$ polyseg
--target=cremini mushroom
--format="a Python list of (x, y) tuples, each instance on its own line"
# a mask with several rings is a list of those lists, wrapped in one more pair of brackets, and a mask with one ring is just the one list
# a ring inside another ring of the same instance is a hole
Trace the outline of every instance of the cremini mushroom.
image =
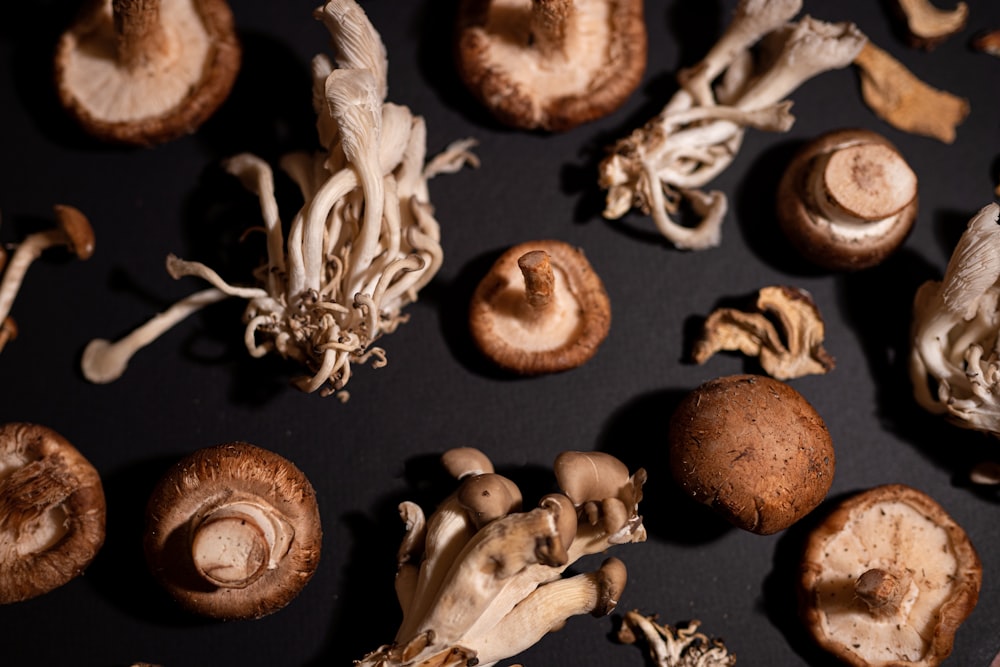
[(733, 667), (736, 663), (736, 655), (728, 650), (721, 639), (711, 638), (698, 630), (701, 624), (699, 620), (692, 620), (683, 626), (674, 627), (658, 623), (656, 616), (647, 616), (634, 609), (624, 615), (616, 637), (624, 644), (636, 644), (641, 636), (646, 642), (654, 667)]
[(670, 419), (668, 435), (670, 469), (679, 487), (694, 500), (710, 507), (733, 525), (756, 534), (769, 535), (785, 529), (816, 508), (826, 496), (832, 483), (835, 466), (835, 455), (831, 436), (823, 420), (806, 398), (788, 384), (766, 376), (744, 374), (720, 377), (705, 382), (685, 396)]
[(563, 131), (607, 115), (619, 108), (639, 84), (645, 70), (647, 54), (647, 36), (642, 0), (462, 0), (458, 5), (457, 38), (457, 62), (460, 78), (479, 101), (501, 122), (517, 128)]
[(100, 476), (88, 459), (62, 435), (43, 425), (21, 422), (0, 424), (0, 604), (15, 603), (47, 593), (82, 574), (95, 558), (104, 543), (106, 520), (106, 503)]
[(955, 633), (977, 604), (982, 576), (982, 564), (966, 533), (935, 500), (919, 490), (900, 484), (888, 484), (857, 493), (840, 502), (809, 536), (803, 556), (799, 583), (802, 619), (819, 645), (853, 667), (933, 667), (942, 663), (952, 652)]
[(261, 357), (273, 352), (306, 368), (307, 374), (294, 380), (302, 391), (328, 395), (343, 391), (351, 376), (353, 364), (386, 365), (386, 352), (375, 342), (409, 319), (404, 310), (438, 271), (443, 259), (439, 228), (428, 196), (427, 181), (439, 173), (454, 171), (476, 158), (468, 152), (473, 141), (459, 141), (425, 164), (426, 130), (423, 119), (405, 107), (386, 102), (388, 65), (384, 45), (360, 6), (352, 0), (332, 0), (314, 12), (330, 33), (337, 54), (336, 67), (324, 54), (313, 59), (313, 95), (320, 149), (313, 154), (297, 153), (286, 155), (281, 164), (300, 189), (305, 201), (288, 226), (280, 221), (272, 167), (256, 156), (241, 153), (225, 161), (225, 168), (258, 196), (262, 213), (266, 258), (253, 276), (254, 285), (231, 284), (205, 264), (168, 256), (167, 269), (172, 277), (197, 276), (211, 285), (155, 317), (135, 333), (115, 342), (96, 338), (84, 352), (81, 370), (90, 381), (102, 383), (118, 379), (133, 354), (183, 318), (226, 297), (246, 299), (244, 341), (250, 356)]
[(898, 149), (882, 135), (866, 129), (850, 128), (830, 131), (813, 139), (800, 148), (788, 164), (778, 186), (776, 207), (779, 226), (794, 248), (810, 262), (830, 270), (853, 271), (872, 267), (886, 259), (905, 241), (913, 227), (918, 212), (918, 178)]
[(59, 41), (55, 61), (57, 88), (61, 103), (88, 133), (102, 140), (149, 147), (194, 132), (227, 98), (240, 68), (241, 50), (231, 10), (225, 0), (97, 0), (89, 3)]
[(895, 0), (896, 6), (905, 21), (911, 46), (927, 50), (931, 50), (949, 37), (965, 29), (969, 13), (968, 5), (964, 2), (956, 2), (952, 9), (941, 9), (928, 0)]
[(503, 369), (526, 376), (565, 371), (579, 366), (593, 357), (609, 332), (611, 317), (610, 301), (601, 279), (595, 272), (581, 249), (558, 240), (539, 240), (515, 245), (501, 255), (478, 285), (470, 303), (469, 324), (473, 339), (480, 351)]
[[(482, 454), (464, 447), (457, 455), (447, 451), (441, 460), (450, 472), (459, 471), (459, 485), (426, 519), (420, 507), (409, 500), (399, 507), (406, 529), (398, 555), (396, 591), (404, 615), (394, 640), (374, 650), (356, 663), (360, 667), (459, 667), (463, 665), (490, 666), (526, 650), (545, 635), (562, 627), (572, 615), (607, 615), (616, 607), (627, 579), (625, 564), (610, 556), (594, 571), (562, 576), (581, 557), (603, 553), (613, 545), (644, 541), (647, 535), (637, 508), (646, 475), (642, 468), (630, 475), (622, 462), (607, 454), (596, 452), (562, 452), (554, 465), (558, 491), (543, 496), (533, 509), (524, 509), (513, 481), (496, 473)], [(479, 497), (500, 511), (486, 521), (462, 501), (463, 496)], [(496, 498), (488, 499), (473, 489), (491, 488), (499, 491)], [(473, 469), (453, 464), (455, 460), (473, 461)], [(572, 500), (565, 490), (572, 488), (576, 497)]]
[(256, 619), (282, 609), (296, 597), (313, 576), (320, 558), (322, 530), (315, 491), (304, 473), (289, 460), (273, 452), (241, 441), (199, 449), (174, 464), (157, 483), (148, 501), (144, 550), (149, 568), (171, 597), (188, 611), (217, 619)]

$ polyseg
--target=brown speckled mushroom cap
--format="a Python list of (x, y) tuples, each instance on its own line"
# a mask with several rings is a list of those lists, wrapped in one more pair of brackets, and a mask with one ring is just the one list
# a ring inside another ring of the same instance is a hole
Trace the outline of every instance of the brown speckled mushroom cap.
[(977, 604), (982, 574), (981, 562), (966, 533), (937, 502), (919, 490), (900, 484), (889, 484), (858, 493), (841, 502), (810, 535), (803, 556), (800, 590), (801, 613), (804, 622), (818, 643), (845, 663), (857, 667), (935, 667), (951, 653), (955, 633)]
[(0, 605), (32, 598), (53, 590), (81, 574), (96, 556), (105, 539), (106, 505), (100, 477), (88, 460), (60, 434), (44, 426), (27, 423), (0, 424)]
[(523, 375), (535, 375), (572, 369), (592, 358), (609, 332), (611, 317), (610, 302), (603, 284), (580, 249), (558, 240), (541, 240), (514, 245), (501, 255), (477, 287), (471, 302), (469, 319), (472, 336), (478, 348), (501, 368)]
[(503, 123), (517, 128), (562, 131), (609, 114), (621, 106), (639, 84), (645, 70), (647, 55), (647, 37), (642, 0), (462, 0), (459, 4), (457, 30), (457, 63), (460, 77), (475, 97)]
[(150, 147), (194, 132), (227, 99), (240, 66), (241, 48), (236, 34), (232, 12), (225, 0), (125, 0), (112, 9), (112, 0), (91, 0), (59, 41), (55, 58), (55, 76), (60, 102), (88, 133), (104, 141)]
[(186, 610), (219, 619), (254, 619), (277, 611), (294, 599), (311, 578), (319, 562), (322, 532), (315, 491), (306, 477), (294, 464), (277, 454), (241, 441), (200, 449), (175, 464), (158, 483), (149, 499), (144, 545), (147, 562), (154, 576)]

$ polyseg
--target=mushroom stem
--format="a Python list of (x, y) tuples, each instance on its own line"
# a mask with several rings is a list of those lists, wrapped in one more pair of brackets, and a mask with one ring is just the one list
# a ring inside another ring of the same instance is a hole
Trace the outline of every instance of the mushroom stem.
[(149, 54), (165, 52), (168, 48), (166, 35), (160, 21), (160, 0), (113, 0), (112, 7), (116, 37), (117, 60), (129, 70), (145, 66), (150, 61)]
[(854, 587), (857, 598), (863, 601), (873, 615), (891, 615), (898, 609), (906, 587), (898, 577), (887, 571), (879, 568), (872, 568), (863, 573), (856, 581)]
[(916, 195), (916, 176), (899, 153), (890, 146), (876, 143), (861, 143), (841, 147), (829, 154), (818, 169), (813, 172), (811, 186), (817, 206), (824, 215), (833, 221), (861, 223), (882, 220), (896, 214), (908, 205)]
[(292, 538), (293, 529), (272, 510), (247, 501), (222, 506), (212, 510), (199, 521), (193, 531), (191, 542), (192, 561), (201, 576), (214, 585), (225, 588), (244, 588), (254, 582), (266, 571), (277, 567), (277, 563), (287, 551)]
[(531, 8), (530, 33), (535, 47), (545, 59), (563, 54), (568, 32), (568, 25), (576, 13), (573, 0), (533, 0)]
[(547, 252), (540, 250), (536, 250), (525, 253), (518, 260), (518, 265), (524, 278), (526, 300), (531, 312), (537, 314), (542, 312), (552, 301), (555, 289), (555, 277)]
[(0, 318), (6, 318), (19, 291), (28, 268), (46, 249), (66, 242), (66, 234), (57, 228), (33, 233), (27, 236), (16, 248), (10, 257), (6, 270), (0, 283)]

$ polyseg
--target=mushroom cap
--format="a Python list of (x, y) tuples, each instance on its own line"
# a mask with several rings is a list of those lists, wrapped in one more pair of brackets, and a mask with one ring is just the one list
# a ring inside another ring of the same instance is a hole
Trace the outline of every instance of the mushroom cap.
[[(322, 531), (315, 491), (306, 476), (292, 463), (278, 454), (244, 442), (233, 442), (198, 450), (178, 462), (168, 470), (155, 487), (148, 502), (144, 551), (151, 572), (177, 602), (187, 610), (206, 616), (223, 619), (246, 619), (259, 618), (282, 608), (295, 598), (314, 574), (320, 558)], [(201, 519), (217, 508), (242, 502), (255, 504), (273, 512), (291, 527), (292, 533), (286, 552), (257, 578), (244, 587), (213, 586), (199, 574), (190, 550), (195, 531)]]
[[(955, 632), (977, 604), (982, 574), (981, 562), (966, 533), (937, 502), (919, 490), (900, 484), (888, 484), (857, 493), (842, 502), (812, 531), (805, 546), (800, 581), (801, 617), (818, 643), (850, 666), (860, 667), (909, 665), (929, 667), (940, 664), (952, 651)], [(900, 604), (887, 613), (873, 615), (866, 604), (856, 598), (854, 582), (871, 569), (883, 570), (899, 578), (903, 585)]]
[[(642, 0), (592, 0), (533, 2), (525, 0), (461, 0), (458, 10), (456, 59), (460, 77), (471, 92), (502, 123), (521, 129), (537, 129), (560, 132), (608, 115), (620, 107), (640, 83), (646, 67), (648, 41)], [(571, 6), (576, 15), (559, 28), (565, 31), (561, 48), (554, 53), (542, 48), (531, 27), (532, 4), (548, 4), (557, 12)]]
[[(477, 287), (471, 301), (469, 320), (472, 336), (479, 350), (502, 368), (523, 375), (534, 375), (564, 371), (577, 367), (593, 357), (609, 332), (611, 317), (610, 301), (604, 286), (581, 250), (561, 241), (540, 240), (515, 245), (501, 255)], [(518, 261), (523, 255), (540, 250), (548, 255), (554, 277), (552, 309), (544, 316), (537, 319), (526, 318), (525, 279)]]
[(81, 574), (97, 555), (105, 540), (106, 510), (105, 497), (98, 472), (82, 454), (60, 434), (45, 426), (29, 423), (16, 422), (0, 425), (0, 604), (22, 601), (47, 593)]
[(110, 0), (91, 0), (76, 21), (62, 36), (56, 49), (55, 74), (58, 94), (62, 104), (87, 132), (101, 140), (139, 146), (152, 146), (192, 133), (217, 110), (229, 95), (240, 67), (242, 51), (236, 34), (232, 12), (226, 0), (181, 0), (159, 3), (159, 19), (165, 31), (161, 49), (150, 48), (140, 65), (129, 67), (120, 62), (117, 53), (117, 37)]
[(67, 246), (80, 260), (87, 260), (92, 256), (95, 245), (95, 235), (88, 218), (77, 208), (67, 205), (57, 204), (53, 208), (58, 226), (67, 237)]
[(695, 500), (709, 506), (735, 526), (757, 534), (766, 535), (783, 530), (813, 510), (825, 497), (832, 483), (835, 461), (832, 439), (822, 418), (805, 398), (788, 384), (769, 377), (745, 374), (720, 377), (704, 383), (684, 397), (672, 416), (669, 427), (669, 463), (673, 477), (682, 489)]
[[(779, 226), (794, 248), (806, 259), (826, 269), (845, 271), (861, 270), (879, 264), (901, 246), (912, 229), (918, 210), (917, 178), (894, 145), (878, 133), (862, 128), (848, 128), (827, 132), (810, 141), (796, 152), (781, 178), (777, 192), (777, 214)], [(829, 220), (821, 211), (820, 204), (849, 207), (855, 219)], [(820, 178), (816, 170), (823, 170), (824, 186), (832, 186), (841, 194), (837, 202), (816, 202), (826, 192), (825, 187), (813, 186), (813, 178)]]

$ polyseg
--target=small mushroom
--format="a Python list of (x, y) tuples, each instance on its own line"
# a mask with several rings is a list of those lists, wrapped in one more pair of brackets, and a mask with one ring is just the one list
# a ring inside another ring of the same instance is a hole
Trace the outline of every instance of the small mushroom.
[(777, 216), (780, 228), (798, 252), (808, 260), (826, 269), (852, 271), (876, 266), (894, 252), (907, 238), (915, 222), (918, 209), (918, 178), (897, 148), (881, 135), (866, 129), (842, 129), (825, 133), (804, 145), (793, 157), (779, 183), (777, 194)]
[(956, 630), (977, 605), (982, 573), (981, 561), (966, 533), (937, 502), (921, 491), (901, 484), (888, 484), (857, 493), (839, 504), (808, 537), (799, 583), (802, 619), (820, 646), (851, 666), (861, 667), (913, 665), (923, 667), (938, 666), (951, 653)]
[(973, 49), (979, 52), (995, 56), (1000, 56), (1000, 29), (984, 30), (977, 34), (972, 40), (971, 45)]
[(98, 0), (90, 2), (58, 43), (55, 64), (59, 100), (87, 132), (102, 140), (141, 146), (153, 146), (193, 132), (227, 99), (240, 66), (241, 48), (236, 35), (232, 13), (225, 0)]
[(640, 635), (645, 639), (653, 664), (657, 667), (733, 667), (736, 663), (736, 655), (728, 651), (722, 640), (710, 638), (698, 630), (701, 624), (699, 620), (692, 620), (683, 627), (673, 627), (657, 622), (656, 616), (646, 616), (635, 610), (631, 610), (623, 616), (622, 624), (617, 634), (618, 640), (625, 644), (636, 644)]
[(897, 9), (905, 21), (909, 35), (910, 45), (930, 51), (947, 38), (961, 31), (965, 27), (969, 12), (968, 5), (964, 2), (957, 2), (953, 8), (948, 10), (938, 8), (928, 0), (896, 0)]
[(581, 250), (561, 241), (541, 240), (515, 245), (502, 254), (479, 284), (471, 301), (469, 320), (473, 340), (482, 353), (502, 368), (523, 375), (536, 375), (564, 371), (580, 366), (594, 356), (609, 332), (611, 317), (610, 302), (603, 284)]
[(320, 558), (322, 532), (315, 491), (302, 471), (280, 455), (244, 442), (235, 442), (198, 450), (173, 465), (159, 481), (149, 499), (144, 547), (147, 562), (154, 576), (180, 605), (191, 612), (218, 619), (256, 619), (280, 610), (295, 598), (314, 574)]
[(756, 534), (772, 534), (787, 528), (817, 507), (829, 490), (834, 475), (835, 457), (831, 437), (823, 420), (810, 403), (792, 387), (776, 379), (753, 375), (730, 375), (705, 382), (683, 398), (671, 418), (668, 433), (670, 470), (681, 489), (695, 500), (710, 507), (735, 526)]
[(16, 422), (0, 425), (0, 604), (19, 602), (47, 593), (82, 574), (96, 556), (105, 540), (106, 510), (105, 497), (98, 472), (82, 453), (61, 435), (50, 428), (36, 424)]
[(460, 77), (473, 94), (503, 123), (517, 128), (563, 131), (607, 115), (619, 108), (638, 85), (645, 71), (647, 52), (647, 37), (642, 0), (461, 0), (458, 10), (457, 63)]

